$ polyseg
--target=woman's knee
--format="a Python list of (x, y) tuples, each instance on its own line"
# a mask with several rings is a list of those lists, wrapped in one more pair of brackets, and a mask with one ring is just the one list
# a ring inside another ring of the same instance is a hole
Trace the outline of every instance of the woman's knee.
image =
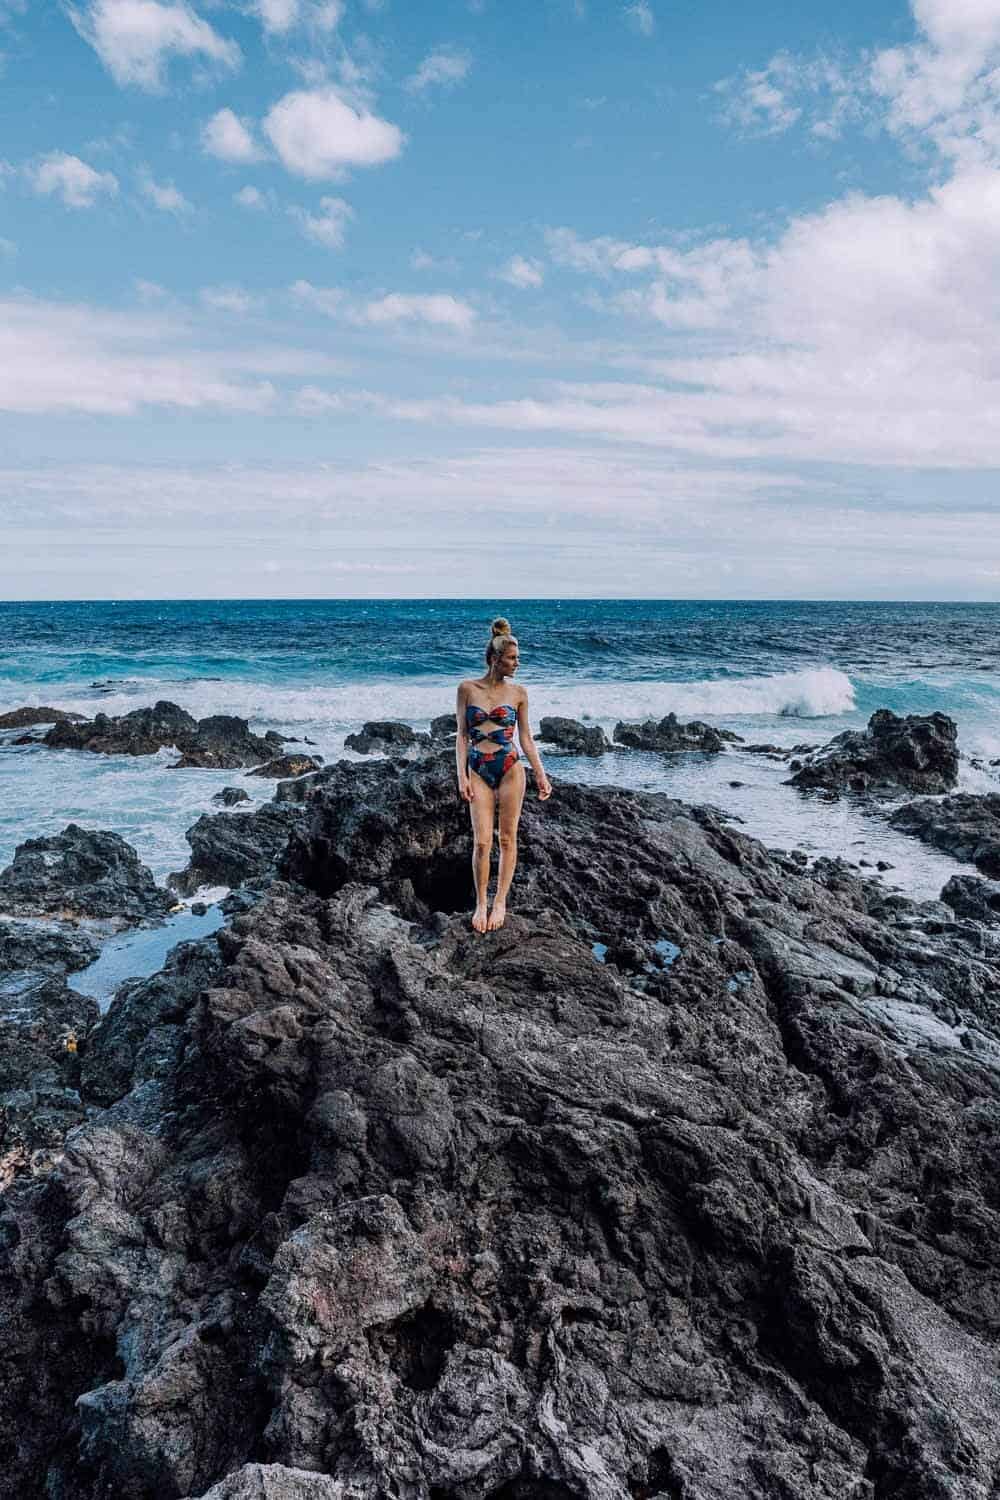
[(516, 830), (501, 830), (499, 834), (499, 844), (501, 851), (508, 852), (512, 852), (516, 851), (517, 845), (517, 834)]

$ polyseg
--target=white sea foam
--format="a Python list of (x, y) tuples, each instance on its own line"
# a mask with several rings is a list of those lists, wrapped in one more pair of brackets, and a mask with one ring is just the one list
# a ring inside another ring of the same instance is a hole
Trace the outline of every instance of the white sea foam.
[[(393, 718), (423, 724), (454, 706), (455, 680), (431, 677), (305, 686), (247, 682), (194, 680), (187, 683), (135, 680), (125, 690), (96, 697), (91, 693), (60, 695), (59, 707), (91, 716), (99, 710), (114, 716), (166, 697), (198, 717), (216, 713), (234, 713), (262, 727), (315, 729), (319, 734), (340, 736), (369, 719)], [(612, 681), (534, 682), (526, 675), (533, 719), (545, 714), (559, 714), (612, 725), (617, 719), (658, 718), (672, 711), (683, 717), (772, 716), (807, 718), (842, 715), (854, 711), (854, 689), (846, 673), (829, 666), (769, 676), (685, 681)]]

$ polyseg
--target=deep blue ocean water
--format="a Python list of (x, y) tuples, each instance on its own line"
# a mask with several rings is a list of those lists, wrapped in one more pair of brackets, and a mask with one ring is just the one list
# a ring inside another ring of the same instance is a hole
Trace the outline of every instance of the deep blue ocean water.
[[(232, 711), (265, 728), (311, 739), (328, 759), (342, 753), (344, 736), (367, 718), (400, 718), (419, 726), (453, 706), (456, 681), (480, 673), (490, 620), (500, 612), (513, 621), (534, 722), (544, 713), (561, 713), (603, 724), (675, 712), (725, 725), (753, 741), (821, 743), (845, 727), (859, 726), (881, 705), (903, 713), (944, 709), (959, 722), (964, 785), (983, 790), (1000, 785), (987, 761), (1000, 756), (1000, 605), (760, 602), (409, 600), (367, 601), (0, 603), (0, 709), (42, 702), (85, 713), (120, 713), (165, 697), (197, 714)], [(122, 832), (159, 876), (187, 861), (184, 833), (221, 785), (242, 780), (240, 773), (169, 772), (170, 752), (138, 761), (12, 746), (8, 735), (0, 746), (0, 863), (25, 837), (55, 831), (71, 820)], [(770, 844), (866, 858), (888, 857), (902, 886), (919, 894), (935, 893), (954, 866), (885, 828), (883, 815), (847, 801), (823, 805), (782, 785), (785, 766), (736, 751), (712, 759), (616, 753), (591, 763), (550, 756), (549, 772), (558, 778), (621, 782), (725, 807)], [(256, 801), (270, 796), (274, 787), (253, 779), (244, 783)]]

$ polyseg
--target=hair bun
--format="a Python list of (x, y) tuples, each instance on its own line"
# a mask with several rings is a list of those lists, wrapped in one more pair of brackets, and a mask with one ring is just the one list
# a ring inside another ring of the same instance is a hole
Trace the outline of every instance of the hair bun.
[(492, 621), (491, 632), (491, 636), (502, 635), (509, 635), (511, 632), (511, 626), (509, 621), (503, 617), (497, 617)]

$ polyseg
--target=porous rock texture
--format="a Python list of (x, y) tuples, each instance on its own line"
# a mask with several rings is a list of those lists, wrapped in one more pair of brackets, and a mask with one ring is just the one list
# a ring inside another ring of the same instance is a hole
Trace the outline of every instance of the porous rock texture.
[(12, 863), (0, 872), (0, 915), (33, 917), (55, 915), (67, 918), (108, 918), (122, 926), (161, 916), (174, 904), (168, 894), (158, 887), (150, 870), (141, 863), (134, 849), (117, 834), (70, 824), (58, 835), (27, 840), (16, 848)]
[(956, 784), (959, 764), (956, 723), (942, 712), (901, 717), (886, 708), (875, 711), (864, 731), (846, 731), (809, 756), (790, 779), (799, 788), (822, 788), (835, 791), (850, 790), (897, 796), (901, 790), (931, 794), (944, 793)]
[(54, 724), (60, 720), (73, 721), (81, 721), (85, 716), (60, 709), (44, 706), (23, 706), (0, 714), (0, 730), (32, 727), (41, 724)]
[(293, 778), (318, 770), (322, 760), (303, 753), (297, 754), (285, 754), (271, 760), (249, 772), (249, 776), (272, 779)]
[(890, 819), (892, 826), (950, 854), (957, 859), (974, 864), (989, 877), (1000, 877), (1000, 793), (983, 794), (959, 793), (936, 800), (925, 799), (904, 805), (893, 813)]
[(1000, 1473), (997, 1340), (1000, 1335), (1000, 999), (994, 930), (884, 892), (836, 861), (817, 860), (808, 872), (702, 811), (657, 795), (557, 784), (552, 801), (525, 803), (514, 911), (503, 930), (477, 937), (469, 928), (468, 820), (447, 754), (416, 763), (339, 764), (296, 784), (290, 845), (262, 898), (143, 992), (140, 1018), (126, 992), (83, 1047), (87, 1120), (68, 1133), (50, 1172), (15, 1176), (0, 1217), (0, 1487), (20, 1500), (258, 1500), (946, 1500), (992, 1500)]
[(690, 751), (694, 750), (715, 753), (725, 749), (727, 743), (738, 743), (740, 739), (734, 732), (718, 729), (696, 719), (685, 724), (679, 721), (675, 713), (670, 713), (658, 721), (650, 719), (641, 723), (618, 722), (613, 732), (613, 739), (618, 744), (641, 750), (667, 752)]
[(273, 758), (284, 742), (284, 737), (271, 730), (262, 737), (251, 733), (247, 721), (232, 715), (213, 715), (198, 721), (185, 710), (167, 700), (160, 700), (152, 707), (139, 708), (117, 718), (99, 712), (92, 721), (72, 722), (61, 720), (44, 736), (44, 743), (51, 748), (84, 750), (94, 753), (146, 756), (166, 747), (175, 747), (182, 753), (172, 768), (234, 769), (257, 765)]
[(348, 734), (345, 739), (345, 747), (361, 754), (387, 754), (412, 753), (428, 747), (431, 743), (432, 735), (416, 731), (404, 721), (382, 721), (366, 721), (359, 732)]
[(561, 716), (542, 716), (539, 726), (539, 738), (566, 752), (591, 756), (602, 755), (612, 748), (601, 726), (583, 724), (576, 720)]

